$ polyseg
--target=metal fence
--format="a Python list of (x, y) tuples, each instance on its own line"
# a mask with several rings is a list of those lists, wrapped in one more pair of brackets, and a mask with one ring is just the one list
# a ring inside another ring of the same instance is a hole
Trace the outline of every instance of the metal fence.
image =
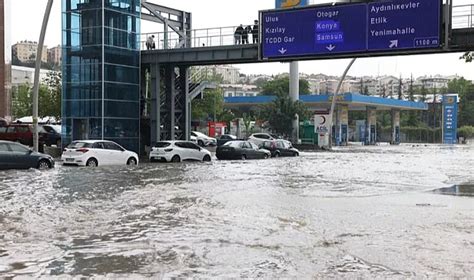
[[(226, 46), (237, 44), (234, 37), (234, 33), (237, 27), (238, 26), (229, 26), (227, 27), (222, 27), (202, 29), (195, 29), (187, 32), (191, 35), (191, 40), (184, 38), (181, 39), (177, 33), (171, 31), (166, 34), (165, 32), (147, 33), (141, 35), (141, 49), (143, 50), (147, 49), (146, 42), (149, 37), (153, 35), (154, 36), (153, 40), (155, 44), (156, 49), (190, 48)], [(248, 42), (252, 43), (252, 34), (248, 34)]]
[[(142, 50), (146, 50), (147, 46), (146, 42), (149, 37), (153, 35), (154, 48), (157, 49), (192, 48), (203, 47), (208, 47), (227, 46), (236, 44), (234, 37), (234, 32), (238, 26), (229, 26), (227, 27), (221, 27), (191, 30), (186, 33), (190, 35), (191, 40), (186, 38), (180, 39), (178, 34), (174, 31), (164, 32), (146, 33), (142, 34), (140, 38)], [(469, 28), (474, 28), (474, 4), (467, 5), (453, 6), (452, 17), (452, 29)], [(248, 38), (249, 43), (252, 43), (252, 35), (249, 33)]]
[(474, 17), (473, 19), (474, 11), (474, 4), (472, 4), (468, 5), (454, 6), (452, 12), (452, 28), (454, 29), (467, 28), (474, 28)]

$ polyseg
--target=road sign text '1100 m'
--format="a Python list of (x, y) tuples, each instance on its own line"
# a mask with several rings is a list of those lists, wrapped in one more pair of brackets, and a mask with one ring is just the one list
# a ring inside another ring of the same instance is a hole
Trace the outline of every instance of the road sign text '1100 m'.
[(275, 10), (261, 11), (260, 17), (261, 21), (262, 39), (260, 53), (262, 59), (267, 60), (272, 59), (326, 56), (333, 54), (357, 54), (375, 52), (390, 52), (404, 50), (440, 48), (441, 10), (441, 0), (394, 0), (364, 4), (350, 4), (331, 6), (316, 6), (287, 10)]

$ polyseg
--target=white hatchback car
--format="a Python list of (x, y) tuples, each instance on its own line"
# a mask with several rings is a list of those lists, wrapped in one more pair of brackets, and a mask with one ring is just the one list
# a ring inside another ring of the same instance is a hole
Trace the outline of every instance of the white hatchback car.
[(189, 141), (160, 141), (153, 147), (150, 153), (149, 158), (151, 162), (157, 161), (174, 162), (179, 162), (187, 160), (202, 161), (211, 161), (211, 153), (207, 150), (198, 146), (194, 143)]
[(68, 165), (87, 166), (92, 167), (106, 165), (138, 165), (138, 156), (135, 152), (126, 150), (115, 142), (103, 140), (77, 140), (79, 141), (74, 141), (63, 150), (62, 157), (63, 165)]

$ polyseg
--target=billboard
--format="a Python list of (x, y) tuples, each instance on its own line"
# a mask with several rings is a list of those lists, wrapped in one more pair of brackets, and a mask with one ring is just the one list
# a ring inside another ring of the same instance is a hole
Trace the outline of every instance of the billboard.
[(443, 144), (457, 144), (457, 126), (458, 104), (458, 99), (457, 95), (444, 95), (443, 98)]

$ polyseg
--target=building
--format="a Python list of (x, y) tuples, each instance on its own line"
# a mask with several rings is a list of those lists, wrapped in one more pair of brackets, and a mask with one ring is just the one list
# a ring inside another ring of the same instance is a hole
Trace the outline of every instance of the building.
[[(28, 84), (32, 86), (34, 85), (34, 78), (35, 68), (25, 67), (13, 65), (11, 71), (11, 83), (13, 88), (17, 87), (24, 84)], [(40, 74), (39, 79), (40, 83), (46, 78), (48, 73), (52, 70), (40, 69)]]
[[(33, 62), (37, 59), (36, 58), (38, 47), (38, 43), (33, 41), (29, 41), (25, 40), (17, 43), (12, 46), (12, 51), (13, 57), (14, 59), (18, 59), (19, 62), (24, 63)], [(46, 63), (48, 60), (48, 53), (47, 48), (45, 45), (42, 50), (42, 52), (41, 61)]]
[(59, 44), (58, 46), (51, 48), (47, 50), (48, 59), (48, 63), (54, 66), (61, 66), (62, 50), (62, 48)]
[(230, 65), (217, 65), (213, 66), (205, 66), (197, 67), (202, 71), (204, 68), (204, 71), (208, 74), (206, 75), (215, 76), (217, 75), (222, 77), (222, 81), (225, 83), (235, 84), (239, 82), (240, 78), (240, 76), (239, 69)]
[(11, 15), (10, 10), (11, 4), (10, 0), (0, 0), (0, 118), (4, 118), (9, 119), (11, 118), (11, 50), (10, 33), (11, 31), (9, 27), (11, 27), (10, 18)]
[(62, 119), (63, 135), (62, 144), (67, 146), (72, 140), (85, 139), (112, 140), (131, 150), (139, 152), (140, 106), (140, 20), (141, 4), (140, 0), (119, 0), (109, 1), (91, 0), (87, 1), (65, 0), (62, 6), (63, 17), (62, 25), (63, 59), (62, 68), (63, 78)]
[(246, 96), (246, 97), (251, 96), (255, 96), (259, 95), (260, 91), (259, 91), (257, 86), (253, 85), (237, 84), (221, 84), (220, 86), (223, 90), (223, 96), (225, 97)]

